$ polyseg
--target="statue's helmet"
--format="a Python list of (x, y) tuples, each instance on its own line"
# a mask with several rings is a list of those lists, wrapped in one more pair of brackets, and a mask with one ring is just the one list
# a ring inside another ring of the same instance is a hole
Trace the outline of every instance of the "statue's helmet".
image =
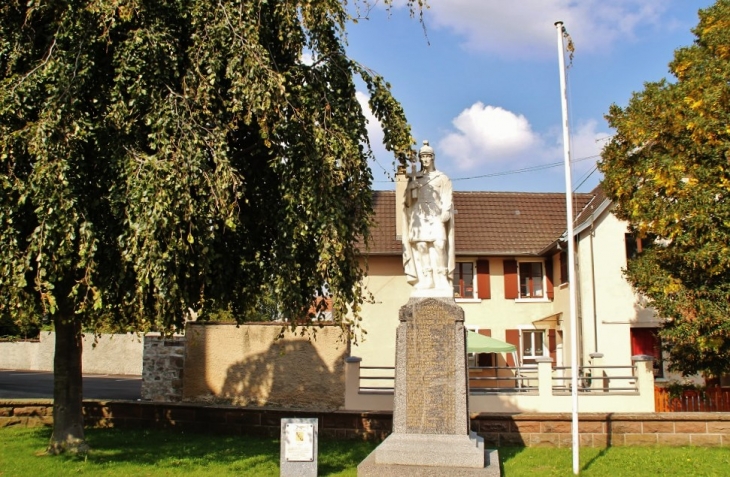
[(423, 145), (419, 151), (419, 157), (423, 156), (424, 154), (428, 154), (432, 156), (435, 160), (435, 152), (433, 148), (429, 145), (429, 141), (424, 139), (423, 144)]

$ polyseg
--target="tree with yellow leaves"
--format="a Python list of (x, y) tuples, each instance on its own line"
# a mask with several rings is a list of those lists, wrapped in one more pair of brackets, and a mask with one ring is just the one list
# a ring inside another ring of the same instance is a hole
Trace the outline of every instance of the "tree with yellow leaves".
[(701, 373), (714, 376), (730, 372), (730, 0), (718, 0), (714, 5), (699, 12), (700, 22), (693, 30), (696, 39), (693, 45), (677, 49), (669, 70), (677, 80), (646, 83), (643, 91), (634, 94), (627, 107), (611, 106), (606, 119), (617, 132), (603, 150), (600, 168), (604, 175), (602, 186), (614, 203), (616, 216), (628, 221), (634, 233), (641, 238), (649, 238), (647, 247), (635, 259), (629, 260), (626, 276), (636, 289), (652, 300), (652, 305), (666, 322), (660, 334), (665, 348), (671, 353), (670, 368), (688, 374)]

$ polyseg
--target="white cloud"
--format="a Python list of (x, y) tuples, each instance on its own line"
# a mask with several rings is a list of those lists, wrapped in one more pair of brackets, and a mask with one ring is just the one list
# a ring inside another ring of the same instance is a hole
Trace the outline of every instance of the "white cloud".
[(380, 146), (384, 150), (383, 142), (384, 140), (384, 135), (382, 125), (372, 112), (368, 104), (369, 98), (367, 94), (357, 91), (356, 93), (356, 97), (362, 109), (364, 115), (367, 121), (367, 131), (371, 146), (374, 150)]
[[(559, 126), (543, 133), (535, 132), (526, 117), (496, 106), (486, 105), (478, 102), (460, 113), (452, 122), (455, 130), (449, 133), (438, 142), (438, 153), (442, 156), (456, 169), (464, 172), (482, 170), (490, 170), (494, 173), (561, 161), (564, 155), (562, 143), (562, 131)], [(594, 119), (575, 125), (571, 131), (571, 155), (576, 173), (581, 174), (591, 169), (595, 165), (608, 133), (597, 130), (599, 124)]]
[(448, 134), (439, 141), (438, 148), (445, 155), (451, 158), (458, 169), (469, 170), (486, 163), (504, 162), (535, 149), (541, 143), (541, 139), (533, 132), (528, 120), (524, 116), (513, 113), (502, 108), (478, 102), (462, 112), (451, 122), (457, 131)]
[(518, 56), (543, 56), (556, 53), (557, 45), (556, 21), (562, 21), (574, 41), (577, 52), (590, 52), (607, 48), (620, 38), (632, 37), (639, 27), (650, 25), (661, 26), (660, 17), (667, 7), (666, 0), (522, 0), (509, 2), (493, 0), (450, 0), (430, 2), (432, 7), (426, 16), (426, 25), (451, 30), (457, 35), (464, 37), (464, 45), (469, 49), (494, 53), (507, 57)]
[[(572, 149), (571, 154), (574, 162), (586, 162), (590, 164), (595, 164), (609, 134), (608, 133), (596, 130), (598, 124), (596, 120), (593, 119), (579, 124), (573, 130), (571, 144)], [(562, 139), (559, 146), (562, 150)]]
[[(599, 159), (600, 153), (609, 135), (607, 132), (597, 131), (598, 122), (594, 119), (580, 123), (571, 129), (571, 143), (572, 177), (574, 187), (580, 184), (591, 175), (596, 180), (600, 175), (594, 170)], [(557, 144), (561, 155), (563, 154), (562, 139), (562, 134)]]
[(364, 115), (367, 121), (367, 133), (375, 160), (374, 164), (371, 160), (370, 166), (376, 181), (389, 180), (394, 172), (391, 162), (393, 161), (393, 154), (386, 150), (384, 144), (384, 135), (382, 125), (372, 112), (368, 104), (369, 98), (367, 94), (357, 91), (356, 97), (361, 106)]
[[(541, 133), (534, 131), (528, 119), (523, 115), (515, 113), (500, 107), (477, 102), (460, 113), (452, 122), (454, 129), (434, 144), (437, 154), (437, 166), (464, 173), (483, 172), (504, 172), (562, 161), (564, 155), (562, 143), (562, 130), (557, 126), (548, 131)], [(600, 152), (609, 133), (598, 130), (597, 120), (589, 120), (573, 126), (571, 130), (571, 156), (574, 162), (573, 169), (574, 182), (580, 180), (592, 170), (599, 158)], [(356, 96), (368, 121), (367, 130), (373, 152), (376, 159), (371, 166), (376, 181), (390, 180), (393, 174), (392, 155), (384, 148), (382, 126), (369, 108), (367, 94), (357, 91)]]

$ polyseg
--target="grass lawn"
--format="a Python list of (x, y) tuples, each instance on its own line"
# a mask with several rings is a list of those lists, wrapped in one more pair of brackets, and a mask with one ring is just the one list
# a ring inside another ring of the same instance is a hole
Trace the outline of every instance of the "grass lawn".
[[(115, 429), (87, 429), (86, 434), (93, 451), (85, 458), (68, 456), (50, 457), (43, 452), (50, 436), (50, 429), (40, 428), (0, 428), (0, 477), (30, 476), (35, 477), (77, 475), (112, 476), (279, 476), (279, 439), (221, 436), (171, 431)], [(730, 451), (726, 448), (615, 447), (608, 449), (581, 449), (581, 476), (730, 476)], [(504, 477), (572, 476), (572, 449), (530, 448), (501, 448), (499, 452)], [(338, 476), (356, 476), (356, 467), (376, 445), (358, 441), (323, 440), (319, 444), (319, 475)]]
[[(612, 447), (607, 449), (585, 448), (580, 449), (580, 475), (595, 477), (679, 476), (686, 477), (713, 477), (730, 476), (730, 448), (690, 447)], [(503, 477), (533, 477), (572, 476), (572, 450), (568, 448), (513, 448), (499, 448), (499, 456), (503, 466)]]
[[(220, 436), (173, 431), (117, 429), (86, 429), (86, 438), (93, 450), (85, 458), (66, 456), (53, 457), (44, 454), (52, 430), (45, 428), (10, 428), (0, 430), (0, 477), (30, 476), (34, 477), (79, 475), (102, 476), (279, 476), (280, 440), (235, 436)], [(376, 445), (358, 441), (336, 441), (319, 439), (318, 467), (320, 475), (341, 476), (356, 476), (356, 466)]]

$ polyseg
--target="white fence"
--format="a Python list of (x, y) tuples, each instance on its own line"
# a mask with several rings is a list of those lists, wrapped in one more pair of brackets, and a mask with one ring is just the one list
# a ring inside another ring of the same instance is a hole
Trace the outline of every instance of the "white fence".
[[(567, 367), (553, 368), (550, 358), (539, 360), (536, 368), (470, 368), (470, 385), (469, 406), (470, 412), (572, 412), (572, 401), (570, 382), (571, 369)], [(650, 357), (632, 357), (633, 366), (594, 366), (582, 368), (578, 391), (578, 412), (654, 412), (654, 376)], [(393, 411), (393, 368), (361, 366), (361, 358), (351, 357), (346, 360), (346, 391), (345, 410)]]

